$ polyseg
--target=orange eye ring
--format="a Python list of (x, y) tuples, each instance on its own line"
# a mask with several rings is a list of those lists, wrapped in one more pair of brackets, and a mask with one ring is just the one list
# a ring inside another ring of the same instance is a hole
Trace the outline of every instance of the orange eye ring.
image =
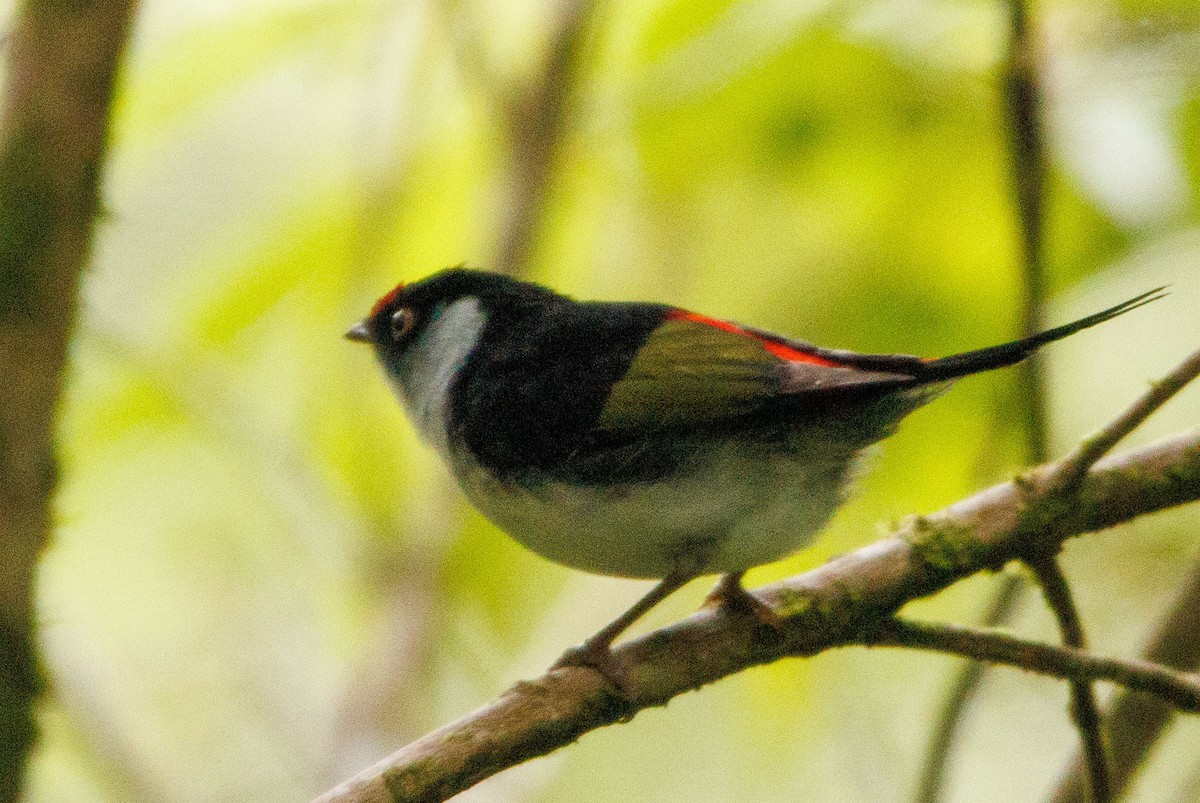
[(407, 308), (400, 308), (391, 316), (390, 323), (390, 328), (393, 339), (397, 341), (401, 340), (411, 333), (416, 321), (415, 315), (411, 309)]

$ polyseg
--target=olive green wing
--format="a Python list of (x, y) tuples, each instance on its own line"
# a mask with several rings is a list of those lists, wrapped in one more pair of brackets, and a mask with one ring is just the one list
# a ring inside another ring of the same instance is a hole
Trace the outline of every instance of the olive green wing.
[(798, 400), (871, 387), (884, 388), (911, 381), (911, 376), (874, 370), (863, 370), (832, 360), (809, 345), (691, 313), (676, 311), (650, 335), (623, 378), (615, 383), (593, 429), (600, 434), (616, 434), (704, 426), (765, 410), (785, 400), (794, 405)]
[(765, 349), (761, 341), (754, 337), (687, 320), (667, 320), (655, 330), (642, 347), (624, 377), (614, 384), (595, 427), (600, 432), (651, 430), (701, 425), (753, 412), (777, 394), (782, 380), (781, 361)]

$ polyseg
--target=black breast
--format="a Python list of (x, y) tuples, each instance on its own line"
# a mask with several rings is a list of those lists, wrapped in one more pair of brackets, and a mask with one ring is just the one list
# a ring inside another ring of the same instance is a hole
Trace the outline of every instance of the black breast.
[[(613, 384), (626, 373), (640, 347), (662, 320), (668, 308), (661, 305), (570, 301), (562, 298), (530, 308), (502, 307), (491, 311), (477, 350), (451, 391), (450, 427), (481, 464), (506, 480), (516, 480), (528, 474), (572, 474), (602, 458), (590, 435)], [(629, 451), (630, 445), (611, 444), (621, 452)], [(587, 482), (587, 477), (563, 476)]]

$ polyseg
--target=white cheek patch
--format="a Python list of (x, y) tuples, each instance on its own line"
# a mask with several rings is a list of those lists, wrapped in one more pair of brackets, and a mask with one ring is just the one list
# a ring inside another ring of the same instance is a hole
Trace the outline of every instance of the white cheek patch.
[(433, 311), (433, 319), (406, 352), (399, 373), (389, 373), (396, 390), (422, 438), (440, 451), (446, 451), (446, 420), (449, 389), (477, 343), (487, 319), (477, 298), (466, 297)]

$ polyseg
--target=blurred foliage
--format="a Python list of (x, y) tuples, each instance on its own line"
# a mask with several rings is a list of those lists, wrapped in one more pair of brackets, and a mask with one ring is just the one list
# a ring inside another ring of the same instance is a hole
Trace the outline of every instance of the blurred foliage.
[[(339, 337), (384, 290), (456, 262), (486, 266), (503, 232), (513, 155), (504, 114), (536, 77), (558, 5), (552, 2), (255, 0), (146, 1), (121, 96), (96, 259), (89, 273), (60, 434), (65, 467), (58, 538), (41, 571), (42, 628), (55, 694), (46, 704), (31, 801), (303, 800), (547, 664), (642, 594), (643, 584), (576, 574), (523, 551), (465, 506), (430, 453), (418, 444), (367, 353)], [(664, 300), (845, 348), (937, 354), (984, 345), (1016, 333), (1019, 270), (997, 74), (1005, 35), (1003, 6), (981, 0), (629, 0), (600, 4), (544, 204), (528, 276), (581, 296)], [(1062, 321), (1167, 283), (1171, 298), (1051, 350), (1053, 433), (1060, 451), (1106, 420), (1200, 341), (1200, 8), (1191, 0), (1054, 0), (1040, 4), (1053, 170), (1049, 208), (1051, 320)], [(896, 800), (911, 788), (951, 663), (925, 655), (849, 650), (751, 671), (480, 785), (467, 800), (655, 800)], [(865, 475), (858, 495), (814, 548), (751, 575), (752, 584), (796, 572), (871, 540), (895, 518), (936, 508), (1018, 469), (1011, 373), (969, 380), (907, 423)], [(1070, 544), (1064, 557), (1096, 647), (1131, 656), (1194, 553), (1199, 512), (1186, 509)], [(954, 757), (951, 800), (1031, 800), (1047, 787), (1074, 746), (1062, 684), (996, 671)], [(1137, 801), (1184, 800), (1200, 769), (1200, 722), (1180, 720), (1133, 792)], [(913, 608), (919, 616), (971, 621), (993, 581), (976, 578)], [(1140, 441), (1195, 425), (1200, 399), (1192, 390), (1135, 436)], [(644, 628), (687, 614), (704, 593), (699, 582), (654, 612)], [(1052, 638), (1049, 615), (1031, 604), (1014, 627)]]

